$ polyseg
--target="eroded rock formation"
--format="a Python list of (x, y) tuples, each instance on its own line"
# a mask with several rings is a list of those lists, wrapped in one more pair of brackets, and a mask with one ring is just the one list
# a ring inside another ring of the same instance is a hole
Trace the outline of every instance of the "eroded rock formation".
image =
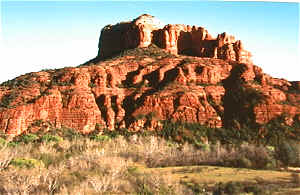
[(234, 37), (225, 33), (219, 34), (216, 39), (210, 35), (207, 30), (201, 27), (177, 24), (174, 25), (170, 24), (164, 26), (159, 20), (152, 16), (145, 14), (132, 21), (121, 23), (114, 25), (108, 25), (102, 29), (99, 44), (99, 58), (106, 58), (119, 53), (127, 49), (131, 49), (137, 47), (147, 47), (152, 43), (153, 43), (169, 52), (173, 54), (181, 54), (202, 57), (206, 57), (237, 61), (243, 63), (251, 63), (251, 53), (245, 50), (241, 41), (239, 40), (236, 41)]
[[(144, 15), (131, 22), (105, 27), (101, 33), (99, 55), (104, 58), (129, 48), (135, 48), (116, 58), (91, 61), (83, 66), (44, 71), (23, 75), (0, 85), (0, 131), (6, 134), (18, 135), (24, 132), (63, 127), (73, 128), (83, 133), (105, 128), (112, 130), (116, 128), (127, 128), (133, 131), (144, 129), (155, 130), (160, 129), (162, 125), (161, 121), (166, 120), (198, 123), (212, 127), (224, 127), (233, 125), (237, 127), (246, 123), (261, 125), (266, 123), (275, 118), (284, 114), (288, 125), (293, 125), (295, 120), (300, 120), (300, 82), (292, 82), (282, 79), (276, 79), (264, 73), (262, 69), (250, 62), (249, 53), (244, 50), (241, 41), (235, 41), (233, 37), (225, 33), (221, 34), (215, 39), (211, 37), (205, 29), (181, 25), (170, 25), (164, 26), (154, 18), (148, 15)], [(172, 55), (172, 53), (193, 55), (201, 57), (195, 57), (184, 55)], [(152, 44), (154, 41), (159, 47)]]

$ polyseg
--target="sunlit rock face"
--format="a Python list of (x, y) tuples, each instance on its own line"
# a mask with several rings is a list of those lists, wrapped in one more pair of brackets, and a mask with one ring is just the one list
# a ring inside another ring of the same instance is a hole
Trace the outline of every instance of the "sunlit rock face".
[(153, 43), (169, 52), (173, 54), (181, 54), (193, 56), (214, 58), (237, 61), (243, 63), (252, 63), (251, 58), (251, 53), (245, 50), (241, 41), (239, 40), (236, 41), (234, 37), (225, 33), (219, 34), (216, 39), (210, 35), (207, 30), (201, 27), (192, 26), (180, 24), (172, 24), (164, 25), (156, 18), (150, 15), (145, 14), (140, 16), (132, 21), (128, 22), (119, 23), (115, 25), (108, 25), (102, 29), (99, 44), (99, 55), (102, 59), (119, 53), (127, 49), (138, 47), (147, 47), (152, 43)]
[(127, 49), (138, 47), (148, 47), (152, 43), (153, 37), (153, 31), (163, 28), (163, 24), (156, 18), (149, 15), (145, 14), (140, 16), (132, 21), (119, 23), (115, 25), (107, 25), (102, 29), (100, 38), (99, 43), (99, 56), (103, 58), (109, 57), (113, 55), (117, 54)]

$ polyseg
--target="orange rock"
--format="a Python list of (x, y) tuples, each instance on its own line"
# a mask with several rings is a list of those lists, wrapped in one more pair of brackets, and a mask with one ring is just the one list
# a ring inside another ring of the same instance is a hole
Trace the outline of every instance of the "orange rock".
[(256, 119), (256, 122), (260, 124), (264, 124), (273, 119), (283, 114), (287, 114), (288, 113), (291, 117), (292, 118), (297, 114), (299, 114), (299, 108), (290, 105), (272, 104), (260, 104), (259, 106), (255, 107), (254, 111)]
[(251, 58), (251, 53), (245, 50), (241, 41), (240, 40), (236, 41), (234, 37), (225, 33), (220, 34), (214, 39), (205, 28), (180, 24), (169, 24), (164, 26), (159, 20), (152, 16), (147, 14), (144, 14), (129, 22), (119, 23), (115, 25), (108, 25), (102, 29), (99, 44), (99, 51), (98, 56), (101, 58), (106, 58), (119, 53), (127, 49), (130, 49), (138, 47), (148, 47), (152, 42), (158, 46), (173, 54), (183, 54), (202, 57), (218, 58), (220, 59), (237, 61), (243, 63), (252, 63)]

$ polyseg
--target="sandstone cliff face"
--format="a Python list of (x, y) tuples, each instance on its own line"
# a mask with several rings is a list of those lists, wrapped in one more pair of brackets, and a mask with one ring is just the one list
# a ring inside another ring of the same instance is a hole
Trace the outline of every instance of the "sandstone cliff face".
[(137, 47), (147, 47), (152, 43), (153, 43), (169, 52), (173, 54), (181, 54), (193, 56), (214, 58), (237, 61), (243, 63), (251, 63), (251, 53), (245, 50), (241, 41), (240, 40), (236, 41), (234, 37), (225, 33), (219, 34), (216, 39), (210, 35), (207, 30), (201, 27), (177, 24), (173, 25), (169, 24), (164, 26), (159, 20), (152, 16), (145, 14), (130, 22), (121, 23), (114, 25), (109, 25), (102, 29), (99, 44), (99, 58), (106, 58), (119, 53), (127, 49), (131, 49)]
[[(58, 70), (51, 70), (27, 74), (2, 84), (0, 90), (1, 105), (0, 112), (0, 130), (7, 134), (20, 134), (26, 131), (37, 131), (41, 128), (47, 129), (64, 126), (76, 129), (84, 133), (90, 132), (97, 128), (107, 128), (111, 130), (118, 128), (128, 128), (135, 131), (145, 128), (151, 130), (160, 129), (162, 120), (195, 122), (212, 127), (224, 127), (227, 114), (234, 111), (228, 108), (230, 93), (239, 88), (235, 85), (236, 81), (240, 81), (241, 89), (252, 89), (262, 93), (265, 97), (264, 101), (254, 105), (253, 110), (249, 110), (254, 116), (254, 121), (259, 124), (263, 124), (284, 113), (288, 113), (292, 121), (295, 117), (299, 117), (300, 111), (299, 103), (300, 97), (299, 83), (291, 82), (281, 79), (275, 79), (263, 73), (259, 67), (249, 64), (243, 64), (232, 61), (226, 61), (218, 59), (182, 56), (175, 57), (151, 45), (149, 48), (132, 50), (132, 54), (87, 65), (75, 68), (66, 68)], [(148, 55), (155, 50), (161, 52), (161, 55)], [(226, 84), (230, 79), (234, 82), (230, 89)], [(235, 75), (235, 69), (241, 69), (240, 73)], [(247, 109), (247, 105), (242, 105), (241, 109)], [(133, 55), (137, 51), (145, 53)], [(242, 94), (240, 98), (250, 98)], [(236, 110), (237, 114), (243, 110)]]
[(145, 14), (130, 22), (125, 22), (114, 25), (107, 25), (102, 29), (100, 38), (99, 43), (99, 55), (102, 59), (119, 53), (127, 49), (130, 49), (138, 47), (148, 47), (152, 42), (152, 32), (157, 30), (163, 27), (163, 24), (159, 20), (152, 16)]
[[(131, 22), (105, 27), (101, 33), (99, 54), (103, 59), (93, 60), (82, 66), (65, 68), (57, 70), (49, 70), (23, 75), (0, 85), (0, 131), (6, 134), (18, 135), (30, 131), (34, 132), (43, 129), (66, 127), (73, 128), (83, 133), (105, 128), (112, 130), (119, 128), (127, 128), (133, 131), (137, 131), (142, 129), (155, 130), (161, 129), (163, 120), (197, 123), (212, 127), (238, 127), (247, 123), (262, 125), (279, 116), (285, 115), (286, 125), (293, 125), (294, 121), (300, 120), (300, 82), (292, 82), (282, 79), (276, 79), (264, 73), (261, 68), (250, 63), (250, 54), (244, 50), (241, 41), (235, 41), (234, 37), (230, 36), (225, 33), (221, 34), (215, 39), (211, 37), (206, 29), (181, 25), (170, 25), (164, 26), (154, 18), (148, 15), (144, 15)], [(134, 48), (114, 58), (106, 57), (121, 52), (129, 48)], [(199, 56), (195, 57), (177, 54), (185, 54)], [(160, 47), (150, 44), (154, 42)]]

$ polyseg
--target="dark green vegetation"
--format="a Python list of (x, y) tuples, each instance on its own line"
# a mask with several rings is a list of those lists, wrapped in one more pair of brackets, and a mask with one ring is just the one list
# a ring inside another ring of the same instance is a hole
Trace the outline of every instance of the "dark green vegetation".
[(154, 44), (151, 44), (149, 47), (145, 48), (137, 48), (126, 50), (115, 56), (111, 57), (108, 58), (111, 59), (111, 60), (126, 56), (136, 56), (141, 58), (150, 56), (153, 58), (160, 58), (171, 57), (175, 57), (175, 55), (173, 55), (160, 48)]
[(17, 78), (10, 80), (7, 81), (0, 84), (0, 87), (6, 87), (10, 89), (14, 89), (18, 88), (27, 87), (32, 85), (38, 82), (34, 81), (32, 81), (31, 78), (34, 77), (35, 77), (35, 73), (29, 73), (24, 75), (23, 75)]
[(171, 54), (163, 49), (160, 48), (154, 44), (150, 44), (147, 48), (137, 48), (125, 50), (117, 54), (103, 59), (98, 57), (95, 58), (84, 63), (79, 66), (93, 65), (101, 61), (112, 61), (118, 59), (122, 57), (131, 56), (135, 56), (134, 60), (142, 59), (146, 57), (152, 57), (150, 58), (160, 59), (168, 57), (175, 57), (175, 55)]
[(0, 107), (9, 108), (14, 107), (12, 106), (11, 105), (11, 104), (15, 99), (17, 96), (15, 91), (12, 92), (8, 94), (3, 96), (1, 100)]

